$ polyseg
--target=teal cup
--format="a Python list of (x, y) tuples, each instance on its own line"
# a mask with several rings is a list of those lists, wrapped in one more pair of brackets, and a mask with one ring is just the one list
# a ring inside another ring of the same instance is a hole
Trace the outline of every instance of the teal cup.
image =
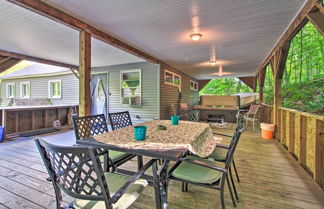
[(179, 116), (171, 116), (171, 124), (174, 125), (178, 125), (179, 123)]
[(134, 136), (135, 140), (140, 141), (141, 141), (145, 140), (146, 136), (146, 131), (147, 127), (145, 126), (135, 126), (134, 129)]

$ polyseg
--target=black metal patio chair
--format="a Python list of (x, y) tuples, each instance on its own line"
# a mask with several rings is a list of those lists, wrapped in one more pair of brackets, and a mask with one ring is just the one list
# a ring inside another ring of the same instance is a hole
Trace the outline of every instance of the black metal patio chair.
[[(212, 159), (218, 162), (225, 163), (226, 163), (227, 155), (229, 151), (230, 146), (221, 144), (219, 145), (217, 145), (212, 154), (207, 157), (208, 159)], [(241, 130), (241, 134), (243, 133), (244, 129), (244, 115), (240, 114), (237, 114), (237, 125), (234, 134), (239, 130)], [(239, 199), (236, 188), (235, 183), (233, 179), (232, 170), (232, 166), (230, 166), (229, 169), (229, 176), (232, 183), (235, 196), (237, 201), (239, 201)], [(238, 182), (240, 182), (240, 180), (233, 156), (232, 163), (234, 170)], [(233, 135), (229, 135), (221, 133), (213, 132), (214, 135), (218, 135), (231, 138), (233, 141)]]
[[(103, 151), (94, 147), (78, 146), (58, 146), (50, 144), (40, 139), (35, 139), (36, 144), (51, 180), (55, 192), (57, 209), (70, 208), (79, 209), (84, 208), (99, 209), (103, 208), (110, 209), (127, 209), (137, 199), (142, 191), (147, 187), (148, 183), (146, 180), (140, 178), (145, 172), (150, 167), (155, 163), (155, 160), (151, 160), (146, 164), (136, 173), (132, 176), (128, 176), (109, 172), (104, 172), (99, 157)], [(62, 191), (75, 200), (67, 206), (62, 206)]]
[(182, 181), (182, 191), (188, 191), (188, 184), (192, 184), (200, 186), (206, 187), (220, 191), (220, 196), (222, 208), (225, 209), (224, 191), (225, 183), (227, 183), (234, 208), (236, 204), (229, 179), (229, 169), (231, 165), (233, 160), (233, 156), (241, 135), (243, 129), (237, 129), (229, 146), (225, 162), (225, 166), (222, 166), (213, 160), (201, 158), (197, 156), (190, 155), (182, 159), (178, 162), (171, 168), (169, 178), (175, 180)]
[[(108, 132), (108, 129), (106, 119), (104, 114), (98, 114), (100, 115), (96, 115), (81, 117), (76, 117), (78, 116), (73, 117), (73, 122), (76, 140), (81, 140), (89, 137), (93, 137), (95, 135), (103, 133)], [(109, 157), (113, 162), (113, 167), (117, 167), (135, 157), (135, 155), (128, 154), (128, 153), (111, 150), (109, 150)], [(104, 155), (100, 157), (100, 158), (102, 162), (106, 162), (103, 164), (107, 165), (107, 156)], [(109, 169), (108, 165), (105, 169)]]
[[(125, 112), (108, 113), (109, 119), (109, 121), (111, 125), (112, 130), (116, 130), (130, 126), (134, 125), (132, 123), (132, 121), (129, 112), (130, 111), (124, 111)], [(140, 168), (143, 164), (143, 157), (138, 155), (137, 157), (138, 163), (138, 167)]]
[(126, 111), (122, 112), (110, 113), (108, 114), (110, 123), (113, 131), (114, 130), (115, 130), (123, 128), (130, 126), (132, 126), (132, 121), (130, 116), (129, 111)]
[[(230, 146), (221, 144), (219, 145), (217, 145), (214, 151), (208, 158), (211, 158), (219, 162), (225, 162), (227, 153)], [(240, 114), (239, 114), (237, 116), (237, 125), (235, 130), (234, 133), (238, 130), (242, 130), (242, 134), (244, 130), (244, 115)], [(234, 171), (236, 175), (237, 181), (240, 182), (240, 180), (237, 169), (235, 164), (234, 157), (233, 159), (233, 165)], [(233, 138), (233, 135), (223, 134), (224, 133), (213, 132), (214, 135), (217, 135), (230, 138)]]

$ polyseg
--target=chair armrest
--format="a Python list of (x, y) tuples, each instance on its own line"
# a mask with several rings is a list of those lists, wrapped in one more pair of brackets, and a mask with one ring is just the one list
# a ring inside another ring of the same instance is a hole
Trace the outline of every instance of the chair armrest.
[(232, 137), (234, 136), (225, 134), (214, 132), (213, 133), (213, 134), (222, 136), (227, 137), (233, 138)]
[(179, 160), (182, 161), (198, 165), (209, 168), (215, 170), (219, 171), (223, 173), (227, 173), (226, 169), (219, 167), (215, 166), (199, 161), (186, 158), (183, 158)]
[(112, 203), (116, 203), (121, 197), (122, 195), (126, 193), (126, 192), (134, 183), (137, 180), (144, 174), (146, 170), (152, 166), (156, 161), (156, 159), (152, 159), (147, 163), (127, 181), (112, 197), (111, 199)]

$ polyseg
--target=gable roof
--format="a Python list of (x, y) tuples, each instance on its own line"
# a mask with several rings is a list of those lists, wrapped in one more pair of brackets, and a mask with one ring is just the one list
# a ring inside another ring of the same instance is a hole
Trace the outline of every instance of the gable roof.
[(5, 75), (4, 76), (0, 76), (0, 79), (10, 79), (22, 77), (27, 77), (25, 76), (31, 77), (48, 76), (52, 75), (61, 74), (72, 73), (69, 68), (58, 67), (50, 65), (36, 63), (21, 69)]

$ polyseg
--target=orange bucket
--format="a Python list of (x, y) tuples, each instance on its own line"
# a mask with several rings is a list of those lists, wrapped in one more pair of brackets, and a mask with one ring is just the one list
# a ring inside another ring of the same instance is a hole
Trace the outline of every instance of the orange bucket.
[(264, 123), (261, 123), (262, 137), (262, 138), (267, 139), (273, 139), (273, 134), (275, 126), (276, 125)]
[(262, 138), (267, 139), (273, 139), (273, 132), (266, 130), (262, 130)]

